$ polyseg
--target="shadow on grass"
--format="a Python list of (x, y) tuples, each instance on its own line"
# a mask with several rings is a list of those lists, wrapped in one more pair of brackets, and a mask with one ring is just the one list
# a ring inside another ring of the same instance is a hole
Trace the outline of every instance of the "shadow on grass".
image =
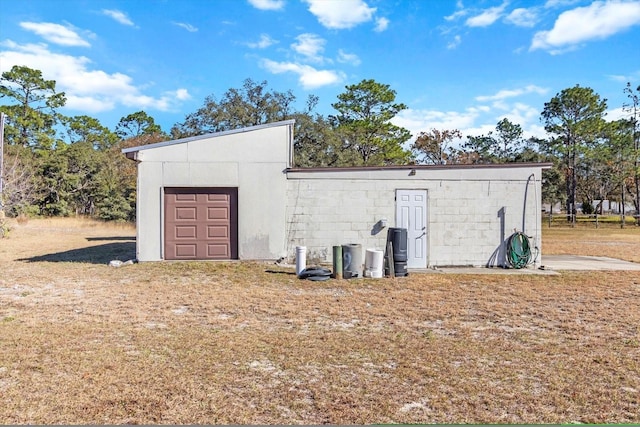
[(276, 270), (268, 269), (264, 271), (267, 273), (276, 274), (293, 275), (297, 275), (295, 271), (288, 271)]
[(135, 242), (136, 238), (135, 236), (119, 236), (115, 237), (87, 237), (86, 240), (89, 241), (130, 241)]
[[(107, 264), (113, 260), (125, 261), (135, 259), (136, 255), (136, 246), (135, 241), (120, 243), (121, 242), (110, 243), (78, 249), (20, 259), (16, 261), (35, 262), (72, 262), (102, 264)], [(111, 238), (108, 240), (115, 240)]]

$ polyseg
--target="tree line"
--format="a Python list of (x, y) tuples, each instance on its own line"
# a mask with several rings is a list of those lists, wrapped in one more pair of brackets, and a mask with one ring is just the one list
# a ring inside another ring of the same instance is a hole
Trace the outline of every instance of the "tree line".
[(605, 120), (606, 101), (590, 88), (577, 85), (563, 90), (545, 104), (540, 118), (547, 133), (547, 138), (524, 138), (522, 126), (504, 118), (486, 135), (465, 137), (456, 129), (432, 129), (421, 132), (413, 139), (409, 130), (393, 124), (392, 120), (408, 106), (396, 101), (396, 92), (387, 85), (371, 79), (347, 86), (332, 105), (336, 114), (324, 116), (315, 111), (319, 101), (316, 95), (309, 95), (302, 109), (295, 110), (296, 98), (292, 91), (280, 92), (269, 88), (266, 81), (244, 80), (241, 87), (228, 89), (219, 99), (213, 95), (206, 97), (202, 106), (166, 132), (143, 110), (122, 117), (113, 131), (88, 115), (68, 117), (59, 112), (66, 103), (66, 94), (56, 91), (55, 81), (43, 79), (41, 71), (15, 65), (11, 70), (3, 73), (0, 82), (1, 111), (5, 113), (2, 206), (9, 216), (47, 216), (87, 215), (106, 220), (135, 221), (136, 166), (120, 153), (123, 148), (235, 129), (295, 118), (294, 143), (294, 167), (330, 167), (417, 164), (479, 164), (521, 162), (551, 162), (554, 166), (543, 173), (543, 201), (551, 204), (562, 202), (567, 213), (576, 214), (578, 205), (593, 206), (593, 201), (607, 199), (634, 203), (636, 213), (640, 211), (640, 87), (633, 89), (629, 83), (623, 89), (629, 101), (623, 107), (629, 118), (612, 121)]

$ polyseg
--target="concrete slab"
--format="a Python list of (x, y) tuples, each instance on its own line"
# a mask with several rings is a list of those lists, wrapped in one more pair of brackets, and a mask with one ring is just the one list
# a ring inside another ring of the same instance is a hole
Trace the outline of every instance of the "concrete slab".
[(558, 270), (583, 270), (587, 271), (591, 270), (600, 271), (640, 271), (640, 263), (635, 263), (607, 257), (584, 256), (570, 255), (544, 255), (541, 264), (545, 269)]
[(494, 267), (490, 268), (484, 267), (440, 267), (432, 269), (413, 269), (409, 270), (410, 274), (415, 273), (423, 273), (427, 274), (431, 273), (442, 274), (464, 274), (487, 275), (524, 275), (528, 274), (541, 275), (555, 275), (560, 274), (559, 272), (548, 268), (542, 269), (531, 267), (518, 269)]
[(410, 272), (419, 273), (438, 273), (461, 274), (500, 274), (505, 275), (522, 274), (555, 275), (562, 271), (640, 271), (640, 263), (635, 263), (607, 257), (584, 256), (570, 255), (544, 255), (541, 262), (539, 261), (535, 264), (522, 269), (517, 269), (494, 267), (495, 268), (475, 267), (445, 267), (432, 269), (416, 270), (410, 270)]

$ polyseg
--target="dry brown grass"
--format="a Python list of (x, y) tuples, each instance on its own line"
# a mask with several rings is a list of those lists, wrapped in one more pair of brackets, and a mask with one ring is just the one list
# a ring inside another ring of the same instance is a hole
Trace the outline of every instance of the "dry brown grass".
[(618, 226), (604, 225), (597, 229), (592, 225), (575, 228), (565, 227), (543, 228), (542, 232), (543, 238), (543, 254), (566, 254), (596, 256), (606, 256), (640, 263), (640, 226), (630, 225), (623, 229)]
[[(107, 228), (92, 223), (34, 222), (15, 226), (9, 239), (0, 240), (0, 397), (0, 422), (53, 424), (188, 423), (230, 424), (403, 423), (640, 423), (640, 273), (564, 273), (558, 276), (417, 274), (401, 279), (314, 282), (297, 280), (290, 269), (259, 263), (145, 263), (119, 268), (107, 268), (105, 260), (130, 257), (135, 231), (127, 227)], [(562, 250), (561, 236), (545, 235), (544, 249)]]

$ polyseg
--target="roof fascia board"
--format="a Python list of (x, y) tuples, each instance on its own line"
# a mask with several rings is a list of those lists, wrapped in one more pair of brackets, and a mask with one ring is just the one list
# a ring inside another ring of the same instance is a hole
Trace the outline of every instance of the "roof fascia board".
[(307, 173), (312, 172), (324, 173), (322, 172), (360, 171), (373, 171), (396, 170), (431, 170), (454, 169), (484, 169), (489, 168), (493, 169), (510, 168), (533, 168), (549, 169), (553, 167), (553, 163), (548, 162), (534, 163), (529, 162), (525, 163), (513, 162), (515, 163), (491, 164), (461, 164), (439, 165), (405, 165), (383, 166), (338, 167), (334, 167), (288, 168), (285, 172), (290, 173), (303, 172)]

